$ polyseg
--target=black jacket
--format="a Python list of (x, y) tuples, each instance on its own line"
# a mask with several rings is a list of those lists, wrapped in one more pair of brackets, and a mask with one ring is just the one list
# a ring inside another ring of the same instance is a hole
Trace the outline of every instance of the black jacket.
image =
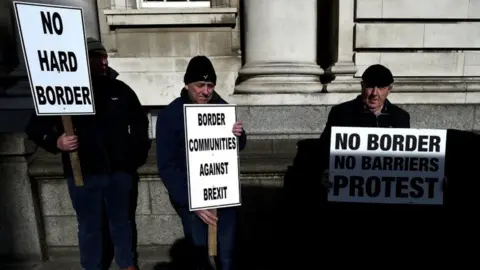
[[(111, 68), (109, 78), (102, 81), (92, 81), (96, 111), (96, 115), (89, 115), (71, 116), (74, 129), (79, 141), (78, 153), (83, 174), (100, 173), (108, 173), (118, 170), (133, 173), (146, 162), (151, 143), (148, 134), (149, 121), (134, 91), (125, 83), (117, 79), (118, 74)], [(64, 131), (60, 116), (41, 116), (33, 115), (25, 130), (28, 138), (47, 151), (55, 154), (61, 151), (56, 146), (57, 139)], [(68, 153), (62, 153), (62, 158), (65, 176), (71, 176), (72, 172)]]
[(373, 113), (365, 107), (360, 95), (355, 99), (333, 106), (329, 114), (323, 133), (321, 134), (318, 147), (319, 147), (321, 169), (325, 170), (328, 169), (330, 152), (330, 144), (331, 130), (332, 126), (357, 127), (372, 127), (395, 128), (410, 128), (410, 116), (408, 112), (386, 100), (381, 112), (378, 116)]

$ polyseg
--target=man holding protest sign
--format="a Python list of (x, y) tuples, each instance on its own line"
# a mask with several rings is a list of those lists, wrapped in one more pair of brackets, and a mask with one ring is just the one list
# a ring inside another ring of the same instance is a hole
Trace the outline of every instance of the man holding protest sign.
[[(389, 69), (378, 63), (367, 68), (362, 76), (362, 93), (356, 99), (334, 106), (331, 110), (324, 131), (319, 139), (320, 155), (320, 172), (324, 172), (323, 179), (327, 190), (331, 188), (326, 208), (330, 221), (328, 227), (335, 236), (330, 240), (332, 245), (347, 243), (354, 252), (347, 256), (366, 256), (362, 251), (363, 243), (370, 242), (378, 244), (376, 248), (369, 248), (367, 253), (374, 252), (380, 256), (396, 258), (397, 248), (402, 249), (400, 243), (405, 239), (421, 239), (409, 250), (415, 254), (414, 250), (435, 250), (441, 240), (433, 230), (424, 230), (419, 228), (441, 228), (438, 218), (443, 200), (444, 162), (446, 138), (445, 132), (441, 130), (410, 130), (410, 116), (408, 112), (389, 102), (387, 98), (392, 89), (393, 77)], [(357, 214), (361, 220), (349, 231), (345, 231), (345, 222)], [(364, 128), (383, 128), (378, 130), (362, 129)], [(390, 129), (399, 128), (398, 133)], [(335, 179), (332, 184), (328, 179)]]
[[(118, 74), (108, 66), (108, 55), (101, 42), (92, 38), (87, 39), (89, 63), (96, 109), (96, 115), (81, 115), (71, 117), (76, 134), (70, 137), (64, 133), (62, 123), (59, 117), (33, 116), (26, 130), (27, 137), (51, 153), (61, 152), (69, 191), (78, 221), (78, 236), (82, 267), (87, 270), (103, 269), (102, 262), (103, 251), (102, 242), (102, 207), (105, 203), (112, 238), (115, 249), (115, 260), (121, 269), (136, 270), (134, 259), (133, 227), (129, 213), (132, 195), (133, 178), (138, 168), (146, 162), (151, 143), (148, 134), (148, 119), (134, 91), (123, 82), (117, 79)], [(85, 186), (75, 186), (68, 153), (78, 151)]]
[(390, 70), (385, 66), (378, 64), (374, 64), (367, 68), (362, 75), (361, 90), (361, 94), (354, 99), (332, 107), (330, 112), (324, 129), (321, 135), (319, 143), (320, 149), (320, 163), (322, 172), (328, 170), (330, 157), (330, 146), (331, 130), (332, 126), (361, 127), (403, 128), (410, 128), (410, 116), (408, 112), (390, 102), (387, 98), (393, 87), (394, 78)]
[[(185, 237), (192, 249), (193, 254), (191, 269), (209, 269), (207, 246), (208, 225), (217, 226), (218, 232), (220, 269), (225, 270), (233, 269), (233, 256), (237, 207), (218, 208), (218, 218), (207, 209), (190, 211), (189, 206), (189, 194), (186, 151), (185, 141), (184, 104), (228, 104), (214, 90), (217, 78), (213, 65), (206, 56), (197, 56), (190, 59), (184, 78), (185, 87), (181, 91), (180, 97), (171, 102), (167, 107), (162, 110), (157, 119), (156, 129), (157, 163), (159, 174), (169, 194), (173, 206), (182, 220)], [(231, 131), (238, 139), (238, 143), (229, 139), (226, 145), (233, 146), (238, 145), (238, 150), (243, 150), (246, 144), (246, 134), (243, 128), (242, 121), (235, 121)], [(222, 164), (218, 169), (204, 168), (203, 174), (221, 174), (228, 169)], [(225, 195), (223, 189), (218, 191), (214, 197), (221, 197)], [(221, 116), (219, 120), (211, 121), (221, 123), (225, 120)]]

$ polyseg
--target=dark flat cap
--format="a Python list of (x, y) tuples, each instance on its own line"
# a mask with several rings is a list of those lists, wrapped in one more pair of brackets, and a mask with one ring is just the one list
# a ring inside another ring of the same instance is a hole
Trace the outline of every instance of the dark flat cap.
[(392, 74), (390, 70), (386, 67), (382, 65), (378, 64), (374, 64), (374, 65), (369, 66), (364, 72), (362, 76), (362, 80), (365, 86), (368, 87), (384, 87), (388, 86), (394, 82), (394, 79)]

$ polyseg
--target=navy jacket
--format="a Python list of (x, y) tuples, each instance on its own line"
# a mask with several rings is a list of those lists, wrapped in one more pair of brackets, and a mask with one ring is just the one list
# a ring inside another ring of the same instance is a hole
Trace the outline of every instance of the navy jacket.
[[(185, 137), (183, 107), (184, 104), (192, 104), (187, 91), (183, 89), (180, 96), (173, 101), (158, 114), (156, 125), (156, 147), (157, 163), (159, 175), (168, 191), (171, 200), (174, 205), (180, 207), (184, 207), (188, 206), (188, 185), (186, 160)], [(210, 103), (213, 104), (228, 104), (215, 91)], [(244, 131), (239, 139), (239, 151), (245, 148), (247, 137)]]

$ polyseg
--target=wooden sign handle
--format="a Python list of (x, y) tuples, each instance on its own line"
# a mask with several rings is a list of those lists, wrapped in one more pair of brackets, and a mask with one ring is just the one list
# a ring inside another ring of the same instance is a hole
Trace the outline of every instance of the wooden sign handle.
[[(209, 225), (208, 228), (208, 252), (210, 257), (217, 256), (217, 227)], [(212, 209), (210, 211), (215, 215), (213, 216), (217, 216), (217, 209)], [(218, 226), (218, 220), (217, 222), (217, 226)]]
[[(84, 185), (82, 172), (81, 169), (80, 163), (77, 150), (69, 153), (71, 164), (75, 185), (79, 187)], [(62, 116), (62, 121), (66, 135), (70, 136), (74, 135), (74, 131), (71, 116), (67, 115), (63, 115), (65, 116)]]

